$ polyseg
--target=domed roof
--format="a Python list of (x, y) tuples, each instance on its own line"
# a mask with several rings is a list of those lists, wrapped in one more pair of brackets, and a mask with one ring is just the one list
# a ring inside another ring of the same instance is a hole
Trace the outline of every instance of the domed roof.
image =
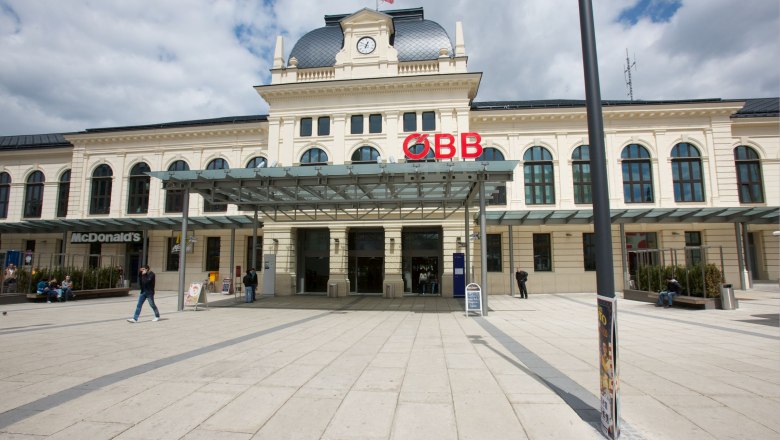
[[(436, 22), (424, 19), (422, 15), (422, 8), (411, 10), (385, 11), (386, 14), (393, 16), (395, 32), (391, 41), (398, 53), (399, 61), (433, 60), (438, 58), (440, 49), (445, 48), (452, 54), (452, 43), (446, 31)], [(330, 67), (335, 65), (336, 55), (343, 47), (343, 32), (335, 18), (343, 18), (348, 16), (326, 16), (327, 26), (315, 29), (302, 36), (296, 43), (290, 54), (290, 58), (296, 58), (298, 68)]]

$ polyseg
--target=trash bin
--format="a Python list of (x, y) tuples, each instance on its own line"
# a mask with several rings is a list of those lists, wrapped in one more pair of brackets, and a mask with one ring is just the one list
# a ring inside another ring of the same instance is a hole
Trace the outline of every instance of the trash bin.
[(334, 298), (338, 297), (338, 284), (336, 283), (330, 283), (329, 282), (327, 291), (328, 297)]
[(721, 309), (726, 310), (733, 310), (739, 307), (736, 300), (732, 284), (722, 284), (720, 288), (720, 297)]

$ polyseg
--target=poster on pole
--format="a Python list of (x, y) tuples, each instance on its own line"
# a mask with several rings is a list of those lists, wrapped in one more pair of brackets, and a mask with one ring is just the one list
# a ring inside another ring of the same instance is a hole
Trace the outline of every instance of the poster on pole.
[(465, 288), (465, 308), (466, 316), (470, 316), (470, 312), (477, 312), (481, 317), (482, 313), (482, 292), (481, 288), (478, 284), (474, 283), (469, 283)]
[(600, 400), (601, 428), (605, 436), (611, 439), (616, 439), (620, 436), (619, 415), (619, 403), (618, 399), (619, 383), (616, 308), (617, 304), (616, 299), (598, 295), (597, 300), (599, 341), (600, 377)]

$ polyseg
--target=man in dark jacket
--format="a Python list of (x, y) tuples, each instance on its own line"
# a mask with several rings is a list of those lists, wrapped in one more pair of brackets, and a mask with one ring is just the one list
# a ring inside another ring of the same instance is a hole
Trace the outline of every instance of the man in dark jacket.
[(247, 270), (246, 274), (243, 279), (243, 283), (245, 287), (245, 302), (250, 303), (255, 300), (256, 290), (258, 282), (256, 273), (254, 267)]
[(149, 303), (154, 313), (155, 317), (152, 321), (156, 322), (160, 320), (160, 313), (154, 302), (155, 286), (155, 274), (150, 269), (149, 265), (143, 265), (140, 270), (141, 274), (139, 278), (140, 287), (141, 291), (139, 297), (137, 305), (133, 318), (128, 318), (127, 321), (133, 323), (137, 323), (144, 302), (148, 300)]
[(527, 299), (528, 295), (526, 286), (526, 282), (528, 277), (528, 273), (524, 271), (518, 266), (516, 270), (516, 274), (515, 274), (520, 294), (520, 298), (524, 298)]

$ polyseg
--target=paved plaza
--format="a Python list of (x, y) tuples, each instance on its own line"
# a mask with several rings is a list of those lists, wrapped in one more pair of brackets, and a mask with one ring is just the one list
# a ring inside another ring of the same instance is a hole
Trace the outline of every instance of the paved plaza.
[[(490, 297), (488, 317), (464, 317), (462, 301), (440, 298), (385, 299), (372, 297), (266, 297), (251, 305), (213, 294), (209, 310), (175, 312), (177, 300), (173, 291), (156, 295), (163, 319), (154, 323), (147, 305), (138, 324), (128, 323), (137, 297), (84, 300), (57, 304), (33, 303), (0, 305), (0, 363), (0, 438), (5, 439), (410, 439), (603, 439), (596, 429), (599, 387), (595, 295), (588, 294), (531, 295), (527, 301), (505, 295)], [(780, 288), (763, 284), (748, 292), (738, 291), (739, 309), (731, 311), (656, 308), (652, 304), (620, 300), (618, 304), (619, 358), (623, 439), (780, 439)]]

